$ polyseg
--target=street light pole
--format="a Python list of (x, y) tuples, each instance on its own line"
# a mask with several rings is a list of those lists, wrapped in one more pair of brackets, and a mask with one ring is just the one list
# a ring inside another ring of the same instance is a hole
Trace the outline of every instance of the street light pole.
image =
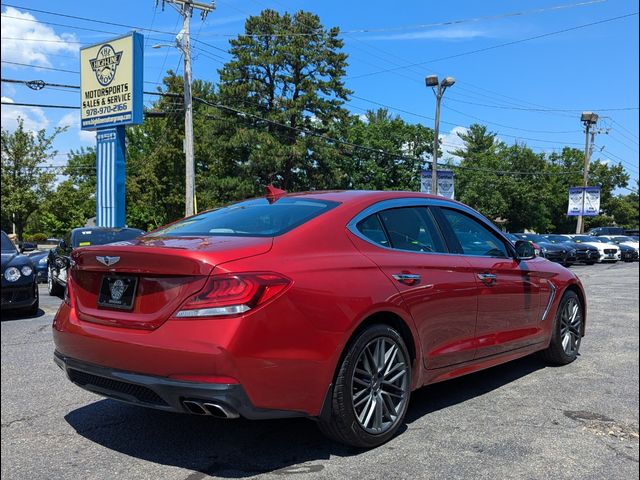
[(432, 158), (432, 166), (431, 193), (434, 195), (438, 195), (437, 169), (439, 137), (439, 124), (441, 100), (446, 89), (455, 83), (455, 79), (452, 77), (447, 77), (442, 80), (442, 82), (438, 82), (438, 76), (432, 75), (425, 78), (426, 87), (431, 87), (435, 95), (436, 99), (434, 134)]

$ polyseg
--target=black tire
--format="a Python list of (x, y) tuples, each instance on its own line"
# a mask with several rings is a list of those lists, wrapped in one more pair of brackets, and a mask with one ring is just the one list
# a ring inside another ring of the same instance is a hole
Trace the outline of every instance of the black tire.
[(48, 288), (48, 292), (50, 296), (62, 297), (64, 292), (64, 288), (56, 282), (53, 276), (53, 269), (49, 266), (48, 273), (48, 282), (47, 280)]
[(595, 264), (597, 262), (586, 262), (586, 265), (591, 266)]
[[(333, 389), (329, 414), (318, 420), (319, 428), (328, 437), (341, 443), (362, 448), (374, 448), (390, 440), (404, 421), (411, 393), (411, 361), (404, 341), (399, 333), (389, 325), (375, 324), (366, 328), (351, 340), (339, 365)], [(378, 350), (370, 350), (375, 342), (375, 347), (382, 345), (383, 366), (379, 370), (375, 368), (376, 363), (373, 358)], [(369, 368), (363, 365), (371, 365), (370, 358), (378, 375), (370, 375), (368, 386), (361, 380), (363, 373), (368, 374)], [(360, 415), (365, 418), (363, 425), (355, 410), (364, 402)], [(376, 429), (377, 416), (382, 424), (378, 433), (371, 431)], [(354, 404), (354, 393), (356, 389), (355, 397), (362, 397)], [(399, 374), (401, 379), (392, 381)], [(371, 419), (372, 426), (367, 428)], [(387, 425), (383, 425), (387, 418)], [(371, 418), (374, 413), (376, 418)], [(387, 364), (387, 353), (389, 360)]]
[[(565, 292), (559, 304), (554, 321), (553, 331), (550, 343), (547, 349), (540, 352), (542, 358), (548, 363), (554, 365), (565, 365), (571, 363), (577, 358), (583, 332), (584, 307), (578, 295), (574, 291), (570, 290)], [(570, 312), (575, 304), (577, 307), (576, 319), (572, 321)]]

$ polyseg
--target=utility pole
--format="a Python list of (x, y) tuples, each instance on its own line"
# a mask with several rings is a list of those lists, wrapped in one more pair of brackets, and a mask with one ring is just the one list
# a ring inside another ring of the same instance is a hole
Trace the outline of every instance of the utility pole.
[[(584, 156), (583, 179), (583, 187), (587, 187), (588, 185), (589, 164), (595, 136), (595, 126), (598, 119), (598, 114), (591, 112), (582, 112), (581, 119), (585, 127), (585, 147)], [(583, 215), (579, 215), (577, 221), (576, 230), (576, 234), (581, 234), (584, 230), (584, 219)], [(582, 193), (582, 202), (581, 211), (584, 212), (585, 196), (584, 190)]]
[(431, 192), (434, 196), (438, 194), (437, 167), (439, 135), (439, 121), (441, 100), (445, 90), (456, 82), (453, 77), (446, 77), (439, 84), (437, 75), (430, 75), (425, 78), (426, 87), (431, 87), (436, 97), (436, 108), (435, 115), (434, 136), (432, 158), (432, 169)]
[(177, 5), (183, 18), (183, 26), (181, 31), (176, 38), (176, 44), (183, 54), (184, 62), (184, 92), (185, 126), (184, 148), (185, 152), (185, 216), (192, 216), (195, 212), (194, 204), (195, 202), (195, 179), (194, 156), (193, 121), (193, 111), (191, 86), (192, 82), (191, 73), (190, 34), (190, 21), (193, 10), (196, 9), (201, 11), (201, 15), (203, 22), (208, 13), (214, 10), (215, 6), (214, 3), (209, 4), (205, 4), (189, 0), (163, 0), (163, 7), (165, 2)]

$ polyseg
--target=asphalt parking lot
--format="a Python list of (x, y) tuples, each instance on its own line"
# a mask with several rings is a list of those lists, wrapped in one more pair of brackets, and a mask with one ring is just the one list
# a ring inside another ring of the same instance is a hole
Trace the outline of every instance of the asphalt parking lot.
[(320, 434), (313, 422), (304, 419), (271, 421), (222, 420), (154, 411), (127, 405), (88, 393), (71, 384), (54, 364), (50, 325), (59, 301), (48, 297), (41, 285), (41, 315), (27, 319), (3, 316), (1, 327), (1, 426), (2, 479), (111, 479), (115, 478), (200, 480), (205, 478), (292, 477), (339, 479), (383, 478), (564, 479), (638, 478), (639, 265), (618, 263), (613, 265), (576, 266), (572, 269), (583, 280), (588, 296), (587, 334), (581, 347), (581, 358), (568, 366), (550, 369), (533, 356), (462, 378), (421, 389), (413, 394), (405, 427), (388, 444), (368, 452), (331, 443)]

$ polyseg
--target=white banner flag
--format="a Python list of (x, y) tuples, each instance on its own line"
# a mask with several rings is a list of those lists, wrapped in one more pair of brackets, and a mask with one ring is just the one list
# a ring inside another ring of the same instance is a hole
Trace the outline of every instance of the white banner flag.
[[(438, 195), (451, 199), (454, 199), (455, 190), (454, 189), (454, 176), (452, 170), (438, 170), (437, 173), (438, 191)], [(421, 170), (421, 193), (431, 193), (431, 187), (432, 175), (431, 170)]]

